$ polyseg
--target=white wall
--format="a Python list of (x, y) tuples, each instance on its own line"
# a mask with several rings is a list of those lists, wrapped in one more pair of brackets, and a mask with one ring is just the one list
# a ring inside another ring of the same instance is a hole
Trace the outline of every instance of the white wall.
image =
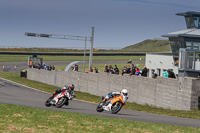
[(174, 70), (172, 71), (176, 74), (178, 74), (178, 66), (177, 68), (174, 64), (173, 56), (171, 55), (154, 54), (153, 54), (146, 54), (146, 58), (145, 65), (149, 70), (149, 77), (151, 77), (151, 71), (153, 68), (158, 75), (158, 70), (159, 68), (161, 72), (160, 73), (161, 75), (159, 76), (163, 76), (162, 72), (165, 70), (172, 69)]

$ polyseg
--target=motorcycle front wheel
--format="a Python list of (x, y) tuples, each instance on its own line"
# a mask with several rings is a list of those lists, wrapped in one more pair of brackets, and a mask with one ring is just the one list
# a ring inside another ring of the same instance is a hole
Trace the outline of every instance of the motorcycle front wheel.
[(121, 109), (122, 107), (122, 103), (121, 102), (117, 102), (113, 104), (111, 108), (111, 113), (114, 114), (118, 113)]
[(103, 112), (104, 111), (102, 106), (102, 102), (100, 102), (96, 109), (98, 113), (99, 112)]
[(45, 104), (48, 108), (49, 107), (51, 106), (51, 102), (50, 104), (51, 100), (55, 97), (51, 97), (47, 100), (46, 100)]
[(63, 97), (61, 98), (60, 98), (56, 104), (57, 109), (58, 108), (61, 108), (65, 103), (67, 99)]

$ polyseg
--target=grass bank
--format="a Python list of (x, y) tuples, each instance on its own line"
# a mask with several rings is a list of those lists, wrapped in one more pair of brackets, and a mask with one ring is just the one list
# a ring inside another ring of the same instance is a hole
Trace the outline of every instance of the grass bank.
[(80, 132), (84, 133), (93, 132), (120, 132), (125, 133), (129, 132), (136, 133), (157, 133), (155, 132), (164, 133), (186, 133), (190, 132), (192, 133), (196, 133), (200, 132), (200, 129), (196, 128), (188, 127), (174, 126), (170, 126), (161, 124), (157, 124), (141, 122), (130, 121), (126, 120), (109, 118), (95, 116), (76, 113), (56, 111), (45, 110), (35, 109), (28, 107), (14, 105), (10, 105), (0, 104), (0, 132), (27, 132), (31, 133), (38, 132), (44, 133), (45, 132), (66, 132), (75, 133)]
[[(150, 113), (165, 115), (181, 117), (186, 118), (200, 119), (200, 112), (199, 110), (189, 111), (171, 110), (169, 109), (157, 108), (147, 105), (141, 105), (134, 103), (127, 103), (127, 105), (122, 108), (128, 109), (145, 112)], [(14, 73), (0, 72), (0, 77), (8, 79), (21, 84), (35, 88), (41, 90), (48, 92), (53, 93), (58, 87), (50, 85), (48, 85), (38, 82), (29, 80), (24, 78), (20, 78), (19, 75), (20, 74)], [(76, 93), (77, 99), (86, 100), (84, 101), (89, 101), (97, 103), (101, 102), (100, 101), (100, 97), (98, 96), (92, 95), (87, 93), (77, 92)]]

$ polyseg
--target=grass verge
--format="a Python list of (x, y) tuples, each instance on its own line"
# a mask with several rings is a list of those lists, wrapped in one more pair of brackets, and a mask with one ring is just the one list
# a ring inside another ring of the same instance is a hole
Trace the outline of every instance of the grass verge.
[[(126, 61), (126, 62), (130, 59), (132, 59), (132, 61), (145, 61), (145, 56), (93, 56), (93, 61)], [(43, 59), (43, 61), (82, 61), (84, 60), (84, 56), (49, 56), (43, 55), (45, 56), (39, 56), (37, 57), (42, 57)], [(0, 62), (26, 62), (28, 61), (28, 57), (32, 55), (0, 55)], [(86, 56), (86, 61), (90, 60), (89, 59), (89, 56)]]
[[(171, 110), (169, 109), (157, 108), (147, 105), (141, 105), (134, 103), (127, 103), (127, 105), (122, 108), (128, 109), (145, 112), (150, 113), (165, 115), (181, 117), (186, 118), (200, 119), (200, 112), (199, 110), (189, 111)], [(0, 77), (10, 80), (11, 80), (18, 83), (31, 87), (44, 91), (48, 92), (53, 93), (58, 87), (50, 85), (48, 85), (38, 82), (29, 80), (24, 78), (20, 78), (18, 73), (14, 73), (0, 72)], [(100, 97), (98, 96), (93, 95), (86, 93), (80, 92), (76, 92), (77, 99), (86, 100), (84, 101), (89, 101), (97, 103), (101, 102), (100, 101)]]
[(84, 133), (93, 132), (102, 132), (100, 133), (109, 132), (120, 132), (125, 133), (129, 132), (136, 133), (153, 133), (157, 132), (162, 133), (186, 133), (190, 132), (192, 133), (196, 133), (200, 132), (200, 129), (191, 127), (172, 126), (160, 124), (147, 123), (143, 122), (138, 122), (119, 119), (108, 118), (95, 116), (76, 113), (56, 111), (44, 110), (21, 106), (0, 104), (0, 132), (27, 132), (31, 133), (40, 132), (42, 133), (47, 132), (64, 132), (75, 133), (80, 132)]

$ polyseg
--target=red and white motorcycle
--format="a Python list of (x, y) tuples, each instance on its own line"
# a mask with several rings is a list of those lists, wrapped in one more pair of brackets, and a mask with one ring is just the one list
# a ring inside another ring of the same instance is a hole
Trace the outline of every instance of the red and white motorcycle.
[(45, 103), (46, 106), (49, 107), (52, 105), (58, 107), (56, 108), (60, 108), (64, 105), (68, 106), (69, 102), (69, 100), (72, 100), (75, 96), (74, 94), (72, 97), (66, 89), (65, 91), (61, 92), (58, 94), (54, 96), (52, 95)]

